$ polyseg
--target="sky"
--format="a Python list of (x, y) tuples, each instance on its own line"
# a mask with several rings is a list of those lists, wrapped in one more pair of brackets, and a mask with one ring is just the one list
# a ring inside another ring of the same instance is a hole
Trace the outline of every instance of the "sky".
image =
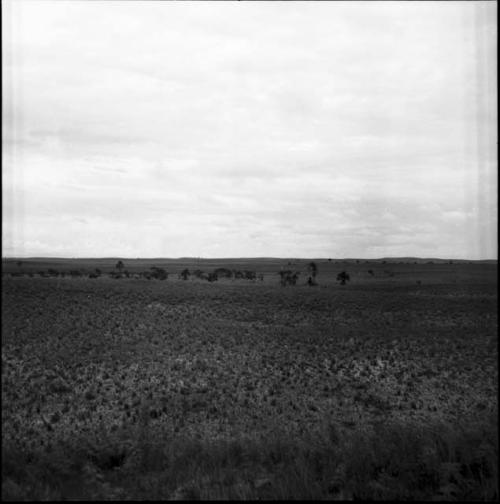
[(497, 259), (497, 2), (183, 2), (4, 0), (2, 8), (2, 257), (251, 257), (332, 258), (431, 257), (473, 259)]

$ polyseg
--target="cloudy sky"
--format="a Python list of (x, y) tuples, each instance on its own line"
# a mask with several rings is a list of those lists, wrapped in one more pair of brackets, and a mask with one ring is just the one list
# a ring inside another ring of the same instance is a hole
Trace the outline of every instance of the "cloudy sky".
[(496, 2), (174, 2), (9, 0), (2, 2), (3, 112), (2, 256), (117, 257), (360, 257), (410, 256), (477, 259), (497, 257), (497, 159)]

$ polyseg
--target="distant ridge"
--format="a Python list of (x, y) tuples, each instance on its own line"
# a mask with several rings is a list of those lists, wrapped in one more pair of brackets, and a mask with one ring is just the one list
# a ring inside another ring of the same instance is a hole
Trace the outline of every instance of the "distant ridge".
[(35, 262), (60, 261), (64, 262), (77, 260), (82, 261), (116, 261), (120, 260), (125, 261), (189, 261), (232, 262), (259, 261), (270, 261), (274, 262), (299, 261), (338, 262), (369, 262), (406, 263), (427, 263), (432, 262), (436, 264), (451, 263), (480, 263), (495, 264), (499, 261), (496, 259), (454, 259), (432, 258), (408, 257), (359, 258), (311, 258), (285, 257), (281, 258), (277, 257), (232, 257), (228, 258), (202, 257), (180, 257), (176, 258), (166, 257), (144, 257), (140, 258), (120, 257), (57, 257), (53, 256), (51, 257), (2, 257), (2, 261), (33, 261)]

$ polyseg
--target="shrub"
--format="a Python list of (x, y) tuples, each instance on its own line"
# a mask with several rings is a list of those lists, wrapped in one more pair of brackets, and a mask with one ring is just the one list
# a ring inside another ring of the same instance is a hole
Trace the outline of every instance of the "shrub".
[(150, 268), (152, 270), (151, 275), (151, 277), (160, 280), (165, 280), (168, 278), (168, 274), (163, 268), (159, 268), (159, 267), (154, 266)]
[(230, 269), (224, 268), (218, 268), (214, 270), (214, 274), (217, 275), (218, 278), (231, 278), (233, 275), (232, 271)]
[(254, 271), (245, 270), (244, 273), (245, 278), (249, 280), (255, 280), (256, 278), (256, 272)]
[(346, 285), (346, 282), (350, 280), (350, 278), (349, 274), (344, 271), (343, 271), (337, 275), (336, 279), (338, 282), (339, 280), (341, 285)]
[(194, 276), (198, 278), (202, 278), (204, 274), (204, 272), (202, 270), (198, 269), (196, 269), (193, 273)]
[(299, 272), (295, 272), (295, 273), (290, 270), (283, 270), (278, 273), (281, 277), (280, 282), (282, 286), (291, 285), (296, 285), (297, 280), (300, 274)]
[(185, 268), (187, 269), (182, 270), (182, 271), (179, 276), (181, 279), (186, 280), (188, 279), (191, 273), (190, 273), (189, 269)]

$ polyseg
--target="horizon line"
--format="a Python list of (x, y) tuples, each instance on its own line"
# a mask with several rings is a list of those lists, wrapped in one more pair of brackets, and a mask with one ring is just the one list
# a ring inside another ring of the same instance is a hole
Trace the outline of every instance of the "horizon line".
[(394, 260), (428, 260), (451, 261), (498, 261), (498, 258), (482, 258), (478, 259), (462, 258), (431, 257), (409, 256), (389, 256), (365, 258), (363, 257), (290, 257), (265, 256), (215, 257), (191, 256), (167, 257), (137, 257), (115, 256), (82, 257), (56, 256), (2, 256), (2, 260), (29, 260), (42, 259), (49, 260), (53, 259), (58, 260), (150, 260), (288, 260), (311, 260), (334, 261), (356, 260), (371, 261)]

